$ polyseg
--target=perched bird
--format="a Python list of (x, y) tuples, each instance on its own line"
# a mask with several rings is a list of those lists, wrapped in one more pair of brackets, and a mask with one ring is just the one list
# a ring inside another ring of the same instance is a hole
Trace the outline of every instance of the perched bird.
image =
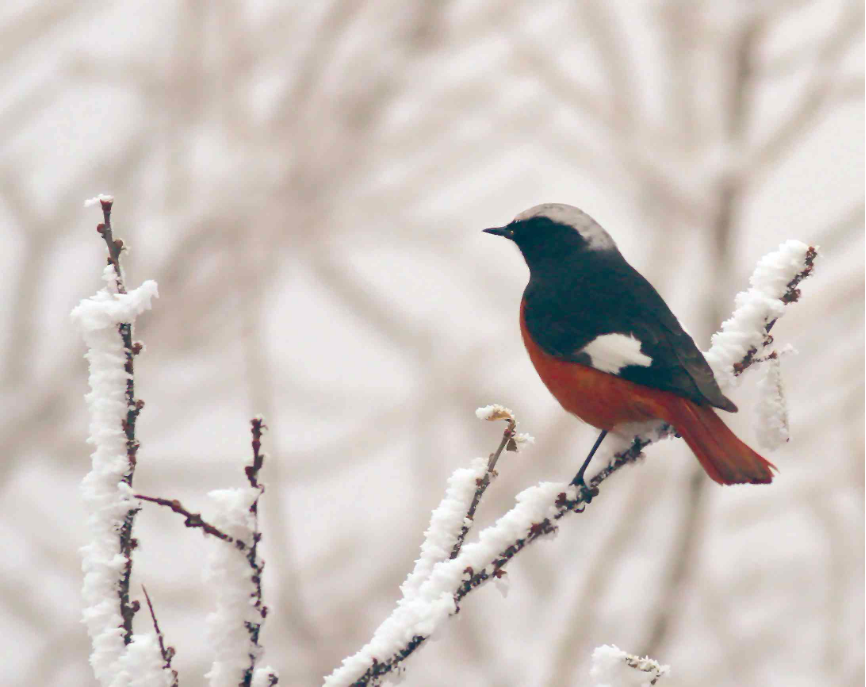
[(569, 205), (548, 203), (523, 211), (508, 225), (483, 231), (515, 241), (527, 263), (531, 274), (520, 305), (520, 328), (528, 354), (539, 376), (564, 409), (603, 431), (573, 482), (584, 487), (583, 475), (592, 457), (608, 432), (627, 431), (629, 424), (659, 419), (673, 426), (684, 439), (710, 477), (720, 484), (771, 483), (775, 467), (737, 438), (712, 408), (737, 413), (736, 405), (723, 395), (708, 363), (655, 288), (624, 259), (610, 235), (586, 213)]

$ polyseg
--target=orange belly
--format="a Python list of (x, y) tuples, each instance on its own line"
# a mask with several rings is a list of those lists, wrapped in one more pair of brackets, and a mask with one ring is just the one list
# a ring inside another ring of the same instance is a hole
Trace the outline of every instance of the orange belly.
[(563, 361), (545, 352), (531, 339), (526, 328), (523, 311), (524, 306), (521, 302), (520, 327), (524, 343), (530, 358), (541, 379), (553, 395), (565, 409), (593, 426), (610, 431), (618, 424), (659, 419), (670, 421), (666, 406), (679, 398), (673, 394), (632, 382), (578, 363)]

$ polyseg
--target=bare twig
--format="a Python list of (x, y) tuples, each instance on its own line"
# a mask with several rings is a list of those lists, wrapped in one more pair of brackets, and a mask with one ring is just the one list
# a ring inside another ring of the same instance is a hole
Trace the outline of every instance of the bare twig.
[(100, 204), (103, 212), (104, 222), (97, 225), (97, 232), (103, 236), (109, 253), (108, 264), (113, 265), (116, 273), (116, 282), (119, 293), (126, 293), (126, 291), (120, 259), (124, 246), (122, 239), (114, 239), (111, 223), (111, 213), (113, 205), (113, 200), (100, 198)]
[(233, 543), (239, 550), (245, 550), (247, 547), (246, 543), (231, 536), (223, 532), (216, 527), (203, 520), (200, 514), (189, 511), (179, 502), (181, 501), (157, 497), (152, 497), (140, 494), (133, 495), (137, 499), (149, 502), (168, 508), (177, 513), (185, 516), (185, 526), (191, 528), (200, 528), (206, 533), (214, 536), (228, 543)]
[(171, 667), (171, 662), (175, 654), (175, 649), (170, 646), (166, 647), (163, 634), (160, 629), (151, 600), (144, 584), (142, 584), (142, 590), (146, 599), (153, 623), (154, 628), (159, 644), (162, 657), (165, 662), (163, 668), (171, 672), (172, 676), (172, 680), (171, 687), (178, 687), (178, 672)]
[(450, 560), (458, 556), (472, 523), (477, 508), (487, 488), (496, 475), (495, 467), (503, 451), (507, 446), (511, 451), (514, 444), (514, 433), (516, 422), (513, 417), (506, 418), (507, 425), (497, 450), (489, 456), (487, 470), (483, 478), (477, 482), (477, 487), (471, 505), (467, 511), (464, 523), (450, 554)]
[(799, 102), (794, 106), (786, 109), (791, 113), (788, 117), (758, 149), (755, 158), (756, 165), (764, 170), (768, 169), (803, 136), (822, 114), (835, 89), (835, 78), (839, 71), (837, 66), (844, 56), (847, 49), (863, 32), (863, 14), (862, 3), (852, 1), (840, 15), (835, 31), (825, 40), (820, 49), (809, 81)]

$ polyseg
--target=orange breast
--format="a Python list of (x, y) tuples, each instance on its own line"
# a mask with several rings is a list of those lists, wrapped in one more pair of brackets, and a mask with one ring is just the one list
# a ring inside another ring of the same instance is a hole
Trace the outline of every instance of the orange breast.
[(530, 359), (543, 382), (563, 407), (586, 422), (600, 429), (612, 430), (617, 424), (658, 419), (669, 421), (666, 406), (671, 402), (675, 402), (680, 398), (673, 394), (634, 383), (585, 365), (561, 360), (543, 351), (530, 337), (526, 327), (524, 315), (524, 303), (521, 301), (520, 316), (521, 334)]

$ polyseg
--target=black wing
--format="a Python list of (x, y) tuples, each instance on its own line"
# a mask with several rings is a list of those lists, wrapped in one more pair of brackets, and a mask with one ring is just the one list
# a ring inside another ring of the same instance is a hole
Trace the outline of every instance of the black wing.
[(650, 366), (627, 365), (615, 373), (624, 379), (684, 396), (702, 405), (708, 404), (736, 413), (736, 406), (723, 395), (706, 360), (653, 286), (617, 253), (604, 257), (596, 253), (591, 261), (578, 260), (565, 271), (557, 270), (557, 275), (533, 275), (524, 293), (526, 326), (530, 334), (542, 349), (558, 358), (589, 365), (592, 358), (581, 349), (598, 337), (607, 334), (623, 334), (635, 337), (640, 343), (640, 352), (652, 359)]

